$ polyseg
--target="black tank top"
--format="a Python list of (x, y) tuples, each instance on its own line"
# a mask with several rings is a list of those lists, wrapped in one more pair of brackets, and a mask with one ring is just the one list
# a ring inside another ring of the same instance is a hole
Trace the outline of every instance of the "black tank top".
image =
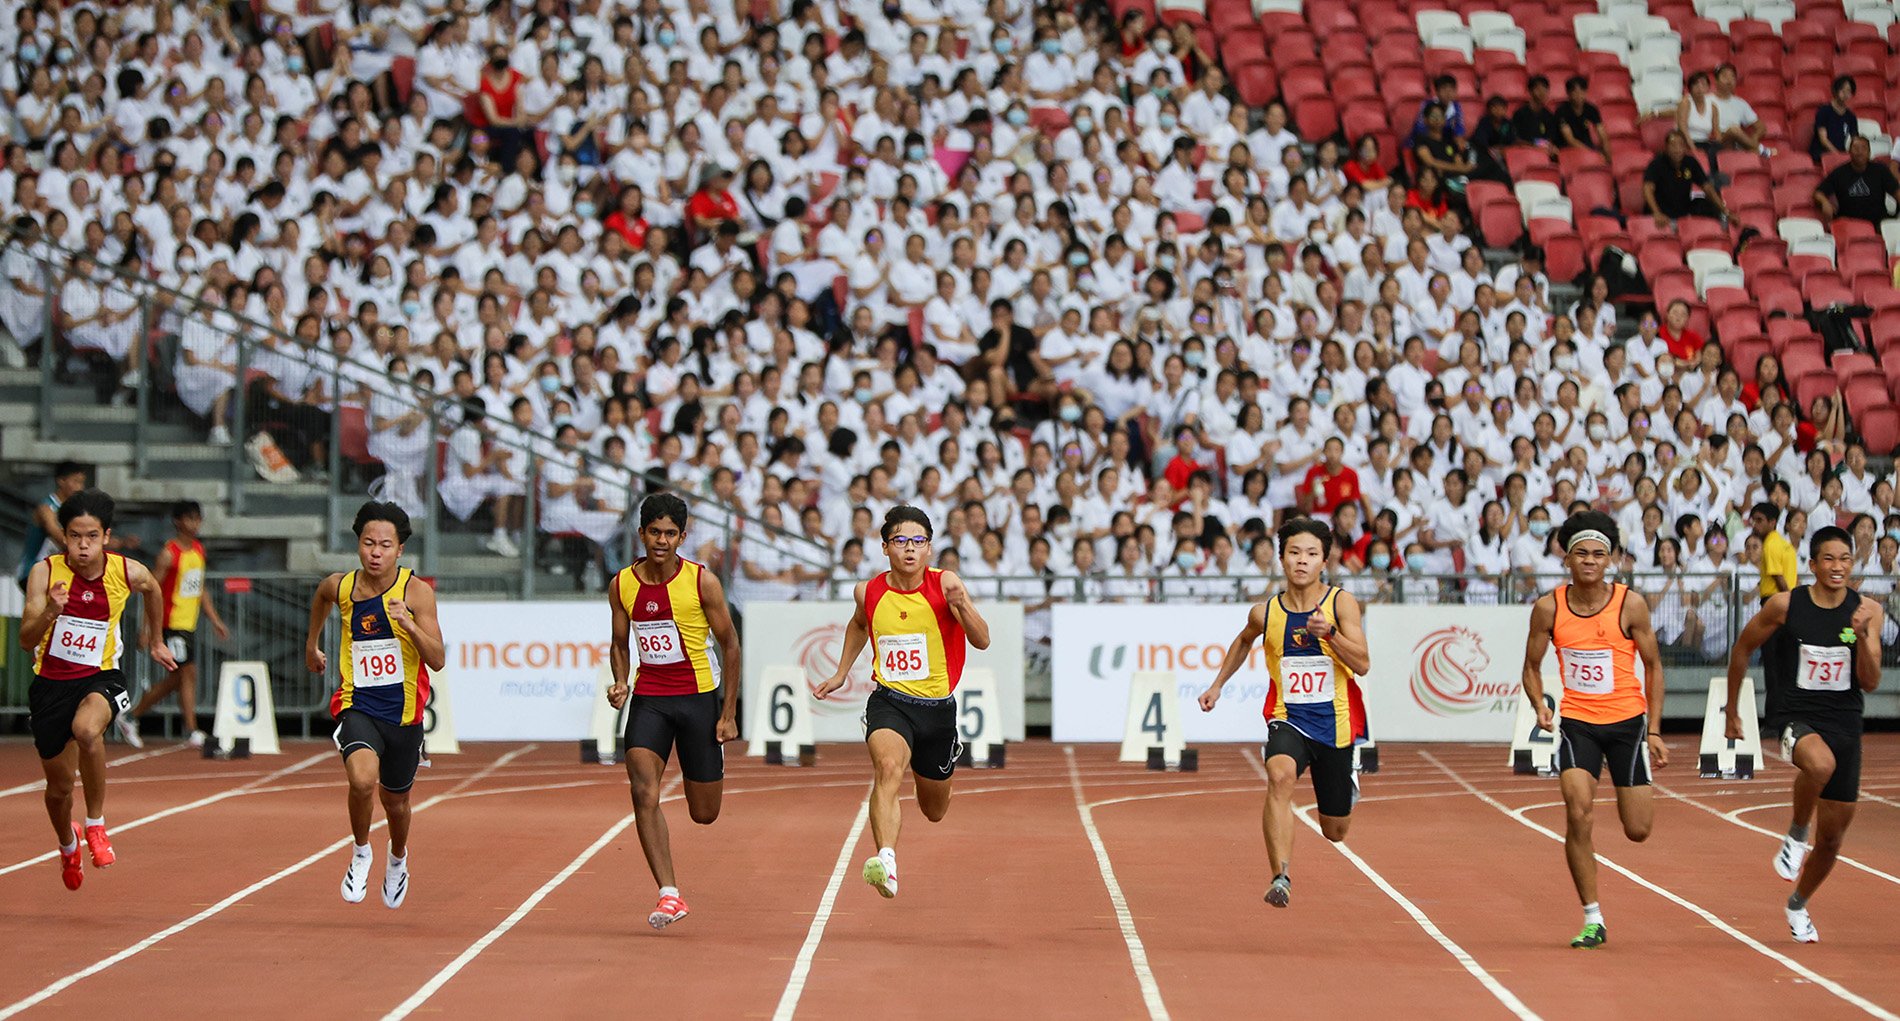
[(1763, 652), (1766, 698), (1765, 715), (1774, 728), (1795, 721), (1861, 732), (1864, 696), (1853, 673), (1857, 644), (1850, 624), (1862, 598), (1856, 590), (1848, 589), (1840, 606), (1830, 609), (1815, 605), (1809, 585), (1791, 590), (1787, 620)]

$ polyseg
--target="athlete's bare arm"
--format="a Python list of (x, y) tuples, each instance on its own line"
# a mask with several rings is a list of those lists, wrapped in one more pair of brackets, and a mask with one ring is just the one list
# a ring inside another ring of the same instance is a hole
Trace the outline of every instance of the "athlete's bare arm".
[(1260, 603), (1251, 607), (1246, 623), (1230, 644), (1213, 683), (1203, 692), (1198, 701), (1203, 711), (1211, 711), (1217, 703), (1224, 685), (1246, 662), (1254, 644), (1265, 633), (1266, 603)]
[(1521, 677), (1522, 689), (1536, 711), (1538, 728), (1548, 730), (1554, 726), (1554, 715), (1546, 700), (1543, 685), (1542, 662), (1549, 649), (1556, 615), (1554, 594), (1545, 594), (1534, 603), (1527, 637), (1525, 658)]
[(722, 584), (712, 572), (703, 570), (699, 572), (701, 605), (711, 632), (720, 645), (721, 667), (725, 689), (720, 717), (716, 725), (715, 739), (723, 743), (740, 737), (736, 717), (740, 680), (742, 676), (740, 640), (732, 621)]
[(847, 626), (837, 668), (833, 676), (813, 690), (815, 698), (824, 699), (844, 686), (850, 671), (869, 640), (869, 630), (864, 608), (867, 582), (858, 582), (854, 591), (855, 607), (854, 613)]
[(990, 644), (989, 626), (977, 609), (967, 587), (954, 572), (944, 571), (942, 577), (943, 592), (950, 610), (964, 630), (970, 646), (979, 651), (986, 650)]
[(1790, 597), (1788, 593), (1784, 592), (1775, 595), (1757, 612), (1737, 637), (1731, 649), (1727, 679), (1727, 705), (1725, 735), (1728, 739), (1742, 739), (1743, 729), (1738, 706), (1739, 693), (1745, 680), (1749, 659), (1770, 637), (1786, 623)]
[(320, 648), (322, 631), (331, 610), (336, 605), (342, 574), (331, 574), (321, 581), (312, 600), (306, 643), (306, 666), (311, 672), (321, 674), (327, 669), (327, 656)]
[(619, 594), (619, 586), (624, 572), (616, 574), (609, 584), (607, 595), (610, 604), (611, 636), (609, 655), (612, 682), (607, 693), (608, 701), (616, 711), (623, 708), (629, 695), (630, 654), (628, 645), (630, 625), (628, 616)]
[(31, 568), (26, 588), (25, 608), (19, 638), (20, 647), (24, 650), (35, 650), (66, 604), (69, 589), (63, 584), (49, 586), (50, 569), (44, 560)]
[(212, 625), (218, 640), (228, 640), (230, 636), (229, 629), (215, 608), (209, 588), (205, 588), (200, 596), (202, 612)]
[(1334, 602), (1338, 620), (1333, 620), (1318, 612), (1309, 620), (1308, 633), (1321, 640), (1324, 647), (1337, 655), (1357, 676), (1365, 676), (1370, 671), (1370, 658), (1369, 643), (1363, 631), (1363, 612), (1355, 596), (1342, 590)]
[(446, 664), (446, 651), (438, 620), (436, 595), (432, 587), (412, 576), (403, 599), (392, 599), (387, 603), (390, 616), (408, 631), (424, 663), (433, 671), (441, 671)]
[(1863, 596), (1850, 624), (1856, 633), (1855, 674), (1860, 686), (1864, 692), (1872, 692), (1877, 688), (1880, 680), (1881, 637), (1884, 626), (1884, 611), (1875, 600)]
[(143, 564), (127, 559), (126, 564), (128, 587), (141, 595), (141, 624), (140, 641), (154, 660), (168, 671), (177, 670), (177, 663), (164, 640), (163, 629), (163, 603), (162, 590), (155, 577)]
[(1657, 768), (1667, 767), (1667, 748), (1660, 736), (1665, 692), (1664, 677), (1657, 637), (1653, 628), (1651, 609), (1644, 595), (1628, 589), (1622, 610), (1622, 627), (1635, 643), (1644, 667), (1648, 708), (1646, 740), (1648, 744), (1652, 765)]

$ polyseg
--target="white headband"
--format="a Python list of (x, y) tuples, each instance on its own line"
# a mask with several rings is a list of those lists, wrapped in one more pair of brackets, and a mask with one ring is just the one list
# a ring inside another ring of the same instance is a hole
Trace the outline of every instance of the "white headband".
[(1600, 531), (1592, 529), (1586, 529), (1573, 536), (1566, 545), (1566, 552), (1574, 551), (1579, 544), (1585, 541), (1595, 540), (1603, 543), (1606, 549), (1614, 550), (1614, 544), (1607, 535)]

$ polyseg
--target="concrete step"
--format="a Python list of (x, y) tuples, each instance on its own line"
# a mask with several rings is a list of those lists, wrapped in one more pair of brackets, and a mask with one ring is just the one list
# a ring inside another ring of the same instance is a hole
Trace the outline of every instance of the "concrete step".
[(158, 472), (146, 477), (135, 477), (129, 466), (108, 466), (100, 469), (97, 474), (97, 484), (120, 500), (138, 503), (168, 503), (190, 499), (205, 504), (224, 503), (228, 496), (228, 483), (222, 477), (212, 478), (187, 477), (167, 472)]
[(321, 540), (323, 524), (319, 517), (304, 515), (267, 515), (246, 513), (241, 515), (232, 515), (220, 504), (207, 503), (204, 508), (205, 514), (204, 527), (206, 531), (228, 539), (240, 538), (265, 541)]
[(72, 403), (62, 401), (54, 403), (53, 416), (57, 422), (90, 423), (110, 423), (130, 426), (137, 423), (137, 408), (130, 406), (115, 406), (92, 403)]
[(42, 440), (36, 426), (0, 426), (0, 458), (13, 463), (23, 462), (49, 464), (64, 460), (71, 460), (98, 466), (114, 464), (129, 465), (132, 459), (131, 446), (126, 442), (86, 441), (72, 439)]

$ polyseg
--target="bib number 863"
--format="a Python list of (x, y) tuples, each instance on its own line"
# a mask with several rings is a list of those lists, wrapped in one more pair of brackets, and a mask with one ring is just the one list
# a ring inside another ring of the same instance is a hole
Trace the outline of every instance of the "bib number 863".
[(674, 644), (670, 633), (658, 633), (656, 634), (640, 634), (637, 638), (640, 653), (645, 656), (668, 653), (673, 652)]

